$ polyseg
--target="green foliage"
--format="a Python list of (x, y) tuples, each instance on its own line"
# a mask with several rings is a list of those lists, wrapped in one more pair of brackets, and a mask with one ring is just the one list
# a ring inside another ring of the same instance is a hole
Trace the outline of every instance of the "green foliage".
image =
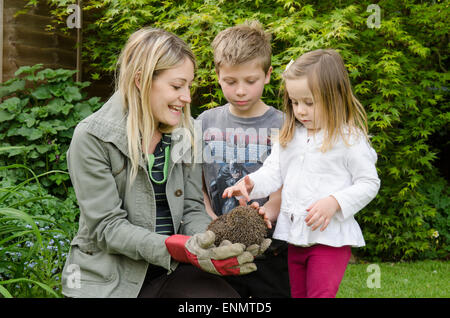
[[(4, 297), (61, 297), (60, 285), (61, 273), (70, 244), (70, 240), (76, 231), (77, 225), (78, 209), (76, 205), (76, 199), (72, 191), (64, 201), (51, 195), (40, 184), (39, 179), (46, 175), (53, 174), (67, 174), (67, 172), (50, 171), (37, 176), (33, 171), (25, 166), (16, 164), (8, 166), (0, 167), (1, 171), (20, 169), (26, 169), (33, 177), (18, 184), (12, 184), (10, 179), (4, 178), (0, 180), (0, 294)], [(0, 152), (6, 149), (0, 147)]]
[(429, 239), (431, 240), (430, 247), (422, 256), (422, 258), (447, 258), (450, 254), (450, 189), (446, 180), (439, 177), (435, 177), (421, 184), (419, 187), (419, 193), (424, 197), (424, 201), (435, 209), (435, 216), (430, 220), (428, 234), (429, 232)]
[[(322, 48), (334, 48), (342, 54), (349, 72), (355, 94), (366, 108), (370, 121), (369, 126), (373, 145), (379, 156), (377, 165), (382, 184), (379, 194), (375, 200), (356, 216), (364, 232), (367, 246), (360, 251), (365, 257), (385, 259), (407, 259), (420, 258), (434, 248), (439, 256), (448, 252), (439, 252), (430, 237), (430, 230), (437, 228), (438, 208), (420, 190), (420, 186), (436, 173), (436, 159), (447, 144), (431, 146), (437, 135), (448, 141), (449, 111), (449, 75), (447, 71), (449, 46), (449, 1), (386, 0), (377, 2), (381, 10), (380, 28), (368, 28), (367, 21), (372, 12), (366, 10), (373, 1), (295, 1), (291, 0), (261, 1), (238, 0), (234, 1), (214, 0), (165, 1), (141, 0), (85, 0), (83, 8), (91, 23), (84, 23), (83, 54), (90, 71), (97, 78), (114, 70), (118, 54), (130, 34), (143, 26), (159, 27), (173, 32), (189, 43), (196, 55), (199, 65), (193, 97), (193, 114), (197, 115), (204, 109), (225, 103), (215, 75), (212, 55), (211, 42), (219, 31), (249, 19), (258, 19), (272, 35), (273, 58), (272, 63), (274, 70), (271, 83), (266, 86), (263, 99), (268, 104), (280, 107), (281, 101), (279, 96), (280, 76), (289, 60), (311, 50)], [(53, 5), (56, 24), (65, 25), (66, 8), (70, 0), (47, 0)], [(23, 131), (32, 139), (38, 135)], [(46, 96), (45, 90), (35, 93)], [(2, 114), (3, 119), (13, 115)]]
[[(41, 173), (51, 170), (60, 170), (67, 171), (65, 156), (75, 127), (78, 122), (100, 107), (99, 97), (86, 98), (86, 94), (81, 91), (91, 83), (87, 82), (74, 82), (72, 78), (76, 71), (60, 69), (55, 70), (47, 69), (40, 70), (43, 65), (38, 65), (22, 67), (15, 73), (16, 77), (0, 85), (0, 97), (3, 101), (0, 105), (0, 147), (4, 148), (0, 155), (0, 166), (15, 163), (22, 163), (28, 166), (37, 173)], [(66, 174), (53, 174), (43, 177), (42, 184), (60, 194), (68, 192), (66, 184), (70, 177)], [(29, 173), (10, 171), (2, 171), (9, 174), (13, 181), (28, 178)]]
[[(450, 295), (450, 286), (448, 283), (448, 275), (450, 268), (450, 262), (437, 260), (428, 260), (424, 261), (368, 264), (369, 263), (355, 264), (349, 264), (346, 270), (345, 275), (340, 285), (336, 298), (443, 298), (448, 298)], [(379, 272), (379, 289), (373, 284), (378, 279), (373, 277)], [(371, 266), (375, 265), (379, 270), (376, 272)]]

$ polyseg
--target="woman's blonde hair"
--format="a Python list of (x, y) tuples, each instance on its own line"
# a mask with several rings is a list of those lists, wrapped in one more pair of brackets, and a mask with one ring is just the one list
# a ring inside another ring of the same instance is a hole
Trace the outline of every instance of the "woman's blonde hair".
[[(117, 69), (120, 73), (116, 77), (116, 90), (120, 91), (127, 116), (127, 129), (128, 149), (131, 161), (131, 180), (135, 179), (138, 170), (139, 158), (144, 155), (142, 145), (149, 145), (155, 130), (158, 129), (162, 132), (169, 132), (176, 128), (161, 124), (156, 128), (151, 108), (149, 92), (151, 91), (152, 81), (163, 71), (174, 67), (183, 62), (186, 58), (190, 59), (196, 68), (195, 56), (184, 41), (175, 35), (162, 29), (152, 28), (144, 28), (137, 31), (130, 36), (118, 59)], [(188, 128), (192, 132), (190, 118), (190, 106), (186, 105), (183, 109), (183, 114), (179, 126)], [(140, 83), (140, 89), (136, 86), (135, 80), (138, 76)]]
[(325, 152), (331, 148), (339, 135), (348, 146), (349, 143), (347, 137), (352, 134), (358, 135), (362, 132), (368, 141), (368, 132), (367, 117), (364, 108), (355, 96), (353, 95), (348, 74), (343, 61), (339, 53), (331, 49), (319, 49), (302, 55), (289, 66), (282, 75), (283, 80), (282, 89), (284, 91), (283, 98), (283, 105), (286, 115), (286, 119), (281, 130), (279, 138), (280, 145), (284, 147), (292, 140), (295, 130), (295, 126), (299, 123), (295, 117), (289, 95), (285, 87), (286, 80), (291, 80), (306, 76), (309, 88), (313, 94), (314, 106), (319, 108), (320, 118), (315, 118), (316, 122), (320, 122), (324, 131), (324, 141), (320, 151)]

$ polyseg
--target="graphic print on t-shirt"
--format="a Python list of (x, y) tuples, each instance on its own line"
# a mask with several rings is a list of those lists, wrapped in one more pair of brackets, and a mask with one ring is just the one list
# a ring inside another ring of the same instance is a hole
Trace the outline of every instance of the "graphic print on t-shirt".
[[(234, 184), (245, 176), (257, 170), (270, 153), (271, 145), (271, 136), (278, 134), (278, 129), (259, 128), (258, 130), (254, 128), (248, 128), (245, 130), (241, 128), (227, 128), (224, 133), (221, 129), (209, 128), (204, 132), (203, 138), (205, 146), (204, 153), (204, 162), (208, 163), (205, 167), (205, 176), (215, 176), (211, 178), (205, 178), (209, 189), (212, 207), (215, 212), (219, 214), (225, 214), (240, 204), (234, 197), (222, 199), (223, 191)], [(265, 203), (267, 199), (255, 200), (261, 205)]]

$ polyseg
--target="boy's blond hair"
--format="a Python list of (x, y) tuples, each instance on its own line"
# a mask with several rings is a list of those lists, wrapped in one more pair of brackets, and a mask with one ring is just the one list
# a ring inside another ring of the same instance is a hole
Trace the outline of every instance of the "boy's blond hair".
[(265, 32), (260, 22), (256, 21), (247, 21), (242, 24), (225, 29), (218, 34), (213, 41), (212, 45), (214, 53), (214, 60), (216, 71), (219, 73), (221, 66), (225, 64), (232, 65), (242, 64), (257, 58), (261, 60), (261, 65), (265, 73), (267, 73), (271, 65), (271, 43), (270, 45), (271, 36), (269, 33)]

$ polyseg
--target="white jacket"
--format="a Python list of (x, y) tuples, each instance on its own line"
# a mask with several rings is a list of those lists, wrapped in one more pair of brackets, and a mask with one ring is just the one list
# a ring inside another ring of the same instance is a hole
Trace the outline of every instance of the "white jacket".
[[(342, 139), (335, 143), (331, 150), (324, 153), (320, 151), (323, 140), (322, 130), (313, 137), (308, 137), (306, 128), (302, 126), (297, 126), (293, 140), (284, 148), (276, 142), (272, 148), (272, 152), (260, 169), (249, 175), (255, 185), (250, 195), (251, 199), (265, 197), (283, 186), (281, 207), (273, 237), (298, 246), (310, 246), (316, 244), (322, 244), (337, 247), (348, 245), (358, 247), (366, 245), (360, 228), (353, 216), (370, 202), (377, 194), (380, 184), (375, 165), (378, 155), (363, 137), (353, 137), (349, 139), (352, 146), (347, 147)], [(341, 208), (333, 217), (325, 230), (321, 232), (320, 227), (313, 232), (306, 224), (304, 220), (308, 213), (306, 209), (313, 203), (330, 195), (334, 196), (338, 202)]]

